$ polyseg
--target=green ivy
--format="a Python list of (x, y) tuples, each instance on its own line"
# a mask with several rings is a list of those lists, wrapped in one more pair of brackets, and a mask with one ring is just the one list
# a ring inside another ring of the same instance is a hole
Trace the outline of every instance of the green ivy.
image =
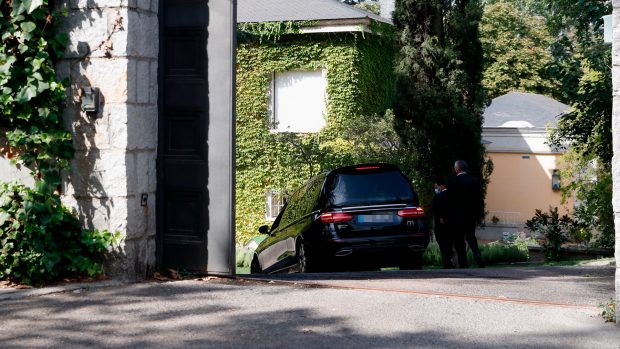
[(0, 50), (0, 123), (6, 130), (9, 148), (5, 153), (16, 156), (15, 160), (32, 169), (33, 175), (53, 186), (60, 185), (60, 170), (69, 167), (74, 152), (71, 135), (64, 127), (62, 119), (62, 108), (65, 98), (65, 84), (57, 79), (54, 64), (62, 55), (67, 41), (67, 35), (56, 31), (58, 13), (54, 11), (48, 0), (15, 0), (0, 2), (0, 31), (1, 35)]
[(0, 129), (5, 132), (7, 144), (0, 144), (0, 155), (11, 158), (13, 162), (30, 168), (35, 181), (33, 188), (14, 183), (0, 183), (0, 279), (7, 279), (28, 284), (38, 284), (47, 283), (64, 277), (83, 275), (94, 276), (103, 272), (103, 257), (120, 243), (120, 234), (106, 231), (92, 231), (82, 229), (78, 219), (68, 208), (62, 205), (58, 189), (61, 183), (61, 170), (69, 168), (74, 152), (71, 133), (66, 130), (62, 118), (62, 107), (65, 101), (65, 82), (58, 80), (54, 65), (62, 56), (67, 40), (67, 35), (56, 30), (59, 16), (51, 0), (14, 0), (0, 2)]
[[(394, 54), (391, 35), (386, 30), (379, 35), (360, 32), (356, 33), (299, 34), (300, 25), (283, 23), (276, 26), (269, 24), (240, 26), (240, 42), (237, 52), (237, 105), (236, 164), (237, 168), (236, 185), (236, 225), (238, 242), (245, 242), (255, 234), (260, 225), (269, 224), (265, 219), (265, 194), (267, 189), (280, 189), (290, 192), (316, 173), (332, 168), (370, 159), (355, 151), (355, 135), (350, 131), (360, 119), (368, 119), (382, 114), (391, 107), (394, 96), (393, 68)], [(327, 125), (321, 132), (311, 134), (273, 133), (269, 132), (269, 91), (273, 72), (304, 70), (326, 69), (327, 75)], [(250, 30), (252, 36), (242, 30)]]
[(282, 21), (280, 22), (247, 22), (238, 24), (238, 31), (240, 39), (244, 41), (256, 39), (260, 42), (264, 40), (278, 42), (283, 35), (294, 34), (300, 34), (303, 27), (311, 27), (317, 23), (314, 21)]
[(82, 275), (95, 276), (102, 272), (103, 256), (120, 243), (120, 234), (106, 231), (97, 231), (83, 230), (78, 220), (61, 202), (59, 197), (50, 192), (50, 187), (39, 181), (34, 189), (15, 183), (0, 183), (0, 279), (9, 279), (28, 284), (44, 284), (61, 278)]

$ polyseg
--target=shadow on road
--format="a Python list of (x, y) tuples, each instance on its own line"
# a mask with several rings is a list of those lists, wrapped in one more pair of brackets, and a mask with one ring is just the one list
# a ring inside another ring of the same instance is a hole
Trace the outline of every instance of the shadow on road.
[[(420, 330), (413, 323), (400, 329), (376, 333), (363, 327), (351, 325), (349, 314), (335, 314), (327, 316), (310, 307), (300, 307), (293, 304), (280, 304), (275, 301), (283, 288), (274, 287), (271, 294), (260, 293), (262, 301), (253, 305), (248, 301), (255, 291), (233, 282), (216, 283), (189, 281), (158, 284), (153, 283), (91, 292), (62, 294), (1, 303), (0, 314), (3, 324), (0, 333), (0, 346), (4, 348), (78, 347), (83, 348), (300, 348), (398, 348), (413, 347), (436, 348), (467, 348), (526, 347), (566, 348), (566, 342), (583, 343), (584, 338), (606, 338), (614, 328), (601, 326), (600, 334), (590, 328), (582, 331), (542, 331), (536, 339), (537, 346), (530, 346), (532, 333), (512, 333), (508, 336), (464, 340), (456, 334), (444, 329)], [(370, 323), (381, 320), (377, 318), (367, 318)], [(563, 341), (554, 344), (559, 337)]]
[(318, 273), (311, 273), (305, 274), (293, 273), (240, 275), (240, 277), (281, 280), (349, 280), (372, 279), (378, 280), (385, 279), (429, 279), (446, 278), (469, 279), (477, 278), (515, 280), (529, 280), (539, 278), (561, 277), (566, 278), (582, 278), (586, 277), (592, 280), (613, 278), (615, 271), (614, 266), (570, 266), (566, 267), (544, 267), (510, 268), (464, 269), (430, 269), (410, 271), (396, 271), (350, 272)]

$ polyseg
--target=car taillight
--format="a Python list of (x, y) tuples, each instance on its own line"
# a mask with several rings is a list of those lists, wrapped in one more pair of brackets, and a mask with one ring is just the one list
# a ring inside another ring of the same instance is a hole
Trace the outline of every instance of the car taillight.
[(381, 167), (379, 166), (359, 166), (361, 167), (356, 167), (355, 170), (367, 170), (378, 169)]
[(419, 207), (415, 207), (417, 208), (404, 209), (397, 212), (398, 216), (406, 218), (415, 218), (424, 217), (425, 214), (423, 208)]
[(344, 213), (326, 212), (321, 214), (319, 218), (322, 223), (334, 223), (350, 221), (353, 219), (353, 216), (349, 214)]

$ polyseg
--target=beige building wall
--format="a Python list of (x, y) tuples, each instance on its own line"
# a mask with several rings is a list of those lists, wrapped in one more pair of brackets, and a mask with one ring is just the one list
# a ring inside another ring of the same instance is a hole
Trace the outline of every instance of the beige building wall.
[(558, 169), (558, 161), (561, 154), (538, 154), (497, 152), (488, 154), (494, 165), (494, 170), (491, 176), (487, 191), (486, 208), (489, 213), (486, 220), (491, 222), (493, 215), (500, 219), (500, 224), (516, 225), (523, 226), (524, 222), (532, 217), (537, 208), (547, 212), (550, 206), (559, 207), (561, 213), (567, 213), (572, 207), (573, 201), (562, 204), (561, 192), (553, 191), (551, 187), (551, 179), (554, 169)]

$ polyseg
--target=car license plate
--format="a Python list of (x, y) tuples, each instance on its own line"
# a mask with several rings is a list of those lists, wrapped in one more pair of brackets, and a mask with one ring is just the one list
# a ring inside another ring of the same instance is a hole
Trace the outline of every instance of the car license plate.
[(359, 215), (358, 214), (357, 219), (359, 223), (388, 223), (393, 222), (393, 216), (391, 215)]

